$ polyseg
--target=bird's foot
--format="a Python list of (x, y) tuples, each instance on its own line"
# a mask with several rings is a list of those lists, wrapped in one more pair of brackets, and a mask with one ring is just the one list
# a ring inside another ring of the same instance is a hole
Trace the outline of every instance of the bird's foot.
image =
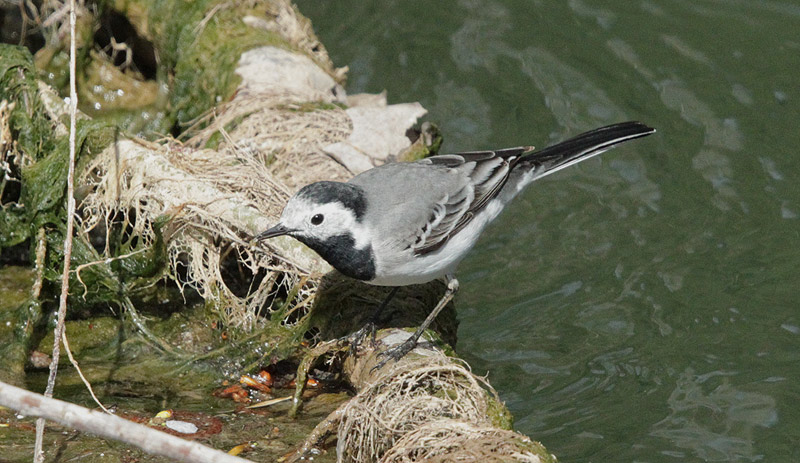
[(349, 349), (350, 355), (354, 355), (358, 353), (358, 349), (367, 337), (371, 337), (371, 342), (374, 347), (375, 343), (377, 327), (374, 322), (370, 321), (357, 331), (340, 339), (341, 343), (349, 343)]
[(378, 370), (391, 360), (396, 362), (402, 358), (417, 346), (418, 340), (414, 335), (402, 343), (385, 351), (379, 353), (377, 357), (386, 357), (372, 368), (371, 372)]

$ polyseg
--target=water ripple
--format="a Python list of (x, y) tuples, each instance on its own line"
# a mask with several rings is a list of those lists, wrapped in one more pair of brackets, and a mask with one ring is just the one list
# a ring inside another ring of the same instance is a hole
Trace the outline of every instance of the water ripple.
[(521, 63), (521, 71), (530, 77), (545, 99), (546, 105), (560, 125), (571, 134), (602, 123), (611, 123), (627, 119), (624, 112), (608, 97), (604, 90), (594, 84), (591, 79), (579, 71), (571, 67), (544, 49), (536, 47), (529, 47), (516, 55)]
[(667, 402), (671, 411), (667, 417), (653, 425), (650, 435), (668, 440), (677, 447), (691, 451), (694, 455), (706, 461), (759, 461), (765, 457), (755, 450), (753, 435), (756, 427), (772, 427), (779, 421), (775, 400), (768, 395), (742, 390), (725, 380), (710, 382), (711, 378), (730, 377), (732, 372), (714, 371), (699, 376), (691, 369), (687, 369), (677, 380), (676, 385)]

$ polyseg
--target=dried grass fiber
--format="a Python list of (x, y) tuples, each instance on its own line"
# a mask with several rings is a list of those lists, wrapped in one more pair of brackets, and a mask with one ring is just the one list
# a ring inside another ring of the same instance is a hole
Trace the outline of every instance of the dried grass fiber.
[(464, 365), (454, 362), (441, 353), (397, 362), (391, 371), (373, 383), (365, 385), (357, 395), (344, 407), (338, 433), (337, 455), (340, 461), (367, 462), (375, 461), (375, 456), (384, 454), (407, 434), (415, 431), (427, 423), (439, 421), (444, 418), (457, 419), (488, 426), (487, 412), (490, 387), (481, 379), (472, 374)]

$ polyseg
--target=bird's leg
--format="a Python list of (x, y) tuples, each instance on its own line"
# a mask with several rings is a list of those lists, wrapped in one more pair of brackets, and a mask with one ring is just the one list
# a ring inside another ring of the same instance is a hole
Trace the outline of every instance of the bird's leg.
[(419, 339), (425, 331), (441, 311), (453, 298), (458, 289), (459, 285), (458, 280), (451, 275), (446, 275), (445, 279), (447, 286), (446, 291), (438, 303), (428, 316), (413, 334), (407, 340), (395, 347), (378, 354), (386, 358), (376, 365), (373, 370), (379, 369), (391, 359), (397, 361), (416, 347)]
[(375, 341), (376, 326), (384, 309), (396, 294), (400, 287), (394, 287), (383, 301), (373, 312), (364, 326), (354, 333), (342, 339), (350, 343), (350, 349), (351, 353), (355, 353), (360, 345), (367, 336), (371, 336), (373, 345)]

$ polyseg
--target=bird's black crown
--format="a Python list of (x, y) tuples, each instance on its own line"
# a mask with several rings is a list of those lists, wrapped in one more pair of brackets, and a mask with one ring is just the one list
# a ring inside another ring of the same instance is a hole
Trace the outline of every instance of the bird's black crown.
[(356, 220), (361, 221), (366, 211), (367, 205), (366, 195), (360, 187), (347, 183), (328, 181), (321, 181), (307, 185), (297, 192), (298, 197), (321, 204), (325, 204), (333, 202), (338, 202), (354, 213)]

